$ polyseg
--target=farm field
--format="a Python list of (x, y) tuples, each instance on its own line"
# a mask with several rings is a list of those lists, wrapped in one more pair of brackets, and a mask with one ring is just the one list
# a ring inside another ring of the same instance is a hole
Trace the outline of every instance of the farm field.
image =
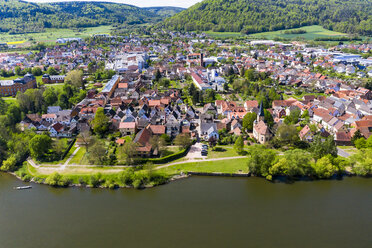
[[(268, 32), (257, 33), (249, 35), (243, 35), (238, 32), (214, 32), (210, 31), (204, 32), (207, 34), (215, 38), (230, 38), (245, 37), (257, 39), (268, 39), (270, 40), (276, 38), (281, 38), (290, 39), (298, 37), (308, 40), (313, 40), (317, 38), (340, 36), (347, 36), (347, 34), (333, 31), (325, 29), (318, 25), (314, 25), (310, 26), (307, 26), (299, 28), (294, 29), (302, 29), (307, 31), (307, 33), (301, 34), (284, 34), (284, 30)], [(289, 30), (295, 30), (293, 29), (286, 29)]]
[(311, 26), (307, 26), (299, 28), (291, 29), (287, 29), (289, 30), (302, 29), (307, 31), (307, 33), (301, 34), (284, 34), (284, 30), (275, 31), (271, 32), (266, 32), (249, 35), (249, 37), (260, 38), (273, 39), (276, 37), (290, 39), (298, 37), (300, 37), (307, 40), (313, 40), (317, 38), (331, 37), (338, 36), (347, 36), (347, 34), (333, 31), (325, 29), (322, 27), (318, 25), (315, 25)]
[(11, 45), (20, 45), (25, 46), (29, 45), (32, 41), (39, 42), (51, 43), (55, 43), (56, 39), (61, 38), (83, 38), (88, 37), (94, 34), (109, 34), (113, 27), (111, 26), (101, 26), (97, 27), (94, 27), (82, 29), (84, 30), (80, 32), (78, 30), (68, 29), (63, 29), (49, 28), (44, 32), (38, 33), (16, 34), (0, 33), (0, 42), (5, 42)]

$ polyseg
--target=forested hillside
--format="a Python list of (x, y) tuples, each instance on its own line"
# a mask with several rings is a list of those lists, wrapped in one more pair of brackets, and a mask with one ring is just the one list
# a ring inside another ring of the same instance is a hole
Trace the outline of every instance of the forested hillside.
[(268, 31), (272, 31), (311, 25), (322, 25), (324, 28), (346, 33), (357, 33), (363, 35), (372, 35), (372, 0), (205, 0), (174, 16), (168, 19), (163, 23), (166, 28), (174, 30), (193, 31), (206, 31), (210, 30), (224, 32), (242, 32), (248, 34)]
[(148, 11), (152, 12), (160, 16), (165, 17), (170, 17), (186, 9), (179, 7), (171, 7), (165, 6), (167, 7), (150, 7), (142, 8)]
[(39, 32), (44, 30), (44, 28), (74, 28), (91, 27), (101, 25), (117, 24), (118, 25), (129, 25), (147, 23), (154, 23), (162, 20), (162, 17), (154, 13), (141, 8), (123, 4), (98, 2), (62, 2), (45, 4), (25, 2), (17, 0), (0, 0), (0, 31), (14, 33)]

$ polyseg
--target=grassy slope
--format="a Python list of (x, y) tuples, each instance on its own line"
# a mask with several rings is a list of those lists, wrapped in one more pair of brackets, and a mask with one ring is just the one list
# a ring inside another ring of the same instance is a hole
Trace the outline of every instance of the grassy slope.
[(99, 26), (97, 27), (87, 28), (82, 32), (78, 32), (72, 29), (62, 29), (50, 28), (45, 30), (47, 31), (40, 33), (16, 34), (0, 33), (0, 42), (11, 42), (17, 44), (17, 45), (22, 44), (31, 44), (30, 38), (37, 42), (55, 43), (57, 38), (72, 38), (70, 37), (84, 38), (88, 37), (94, 34), (110, 34), (113, 27), (111, 26)]
[[(253, 34), (248, 36), (249, 37), (253, 38), (266, 39), (273, 39), (276, 37), (290, 39), (300, 37), (307, 40), (313, 40), (316, 38), (340, 36), (344, 36), (348, 35), (346, 34), (325, 29), (322, 27), (317, 25), (312, 26), (301, 27), (302, 30), (303, 29), (307, 31), (307, 33), (301, 34), (285, 34), (284, 35), (283, 30), (270, 32), (265, 32)], [(209, 31), (205, 33), (216, 38), (233, 38), (242, 37), (245, 36), (238, 32), (213, 32)], [(290, 30), (294, 30), (292, 29), (287, 29)]]

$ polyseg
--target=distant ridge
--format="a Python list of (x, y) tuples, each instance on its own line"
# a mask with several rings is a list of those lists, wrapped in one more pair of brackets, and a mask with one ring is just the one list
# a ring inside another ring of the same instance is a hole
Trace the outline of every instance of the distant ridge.
[(352, 33), (364, 35), (372, 35), (372, 0), (205, 0), (174, 16), (165, 20), (162, 26), (168, 29), (184, 31), (207, 31), (211, 30), (221, 32), (240, 32), (248, 34), (268, 31), (272, 31), (311, 25), (320, 25), (327, 29), (347, 33)]
[(92, 27), (102, 25), (119, 25), (123, 26), (130, 25), (150, 23), (156, 23), (183, 10), (182, 8), (172, 7), (141, 8), (125, 4), (105, 2), (84, 2), (86, 1), (70, 2), (36, 3), (17, 0), (0, 0), (0, 32), (21, 33), (34, 32), (38, 32), (42, 31), (46, 28), (77, 28)]

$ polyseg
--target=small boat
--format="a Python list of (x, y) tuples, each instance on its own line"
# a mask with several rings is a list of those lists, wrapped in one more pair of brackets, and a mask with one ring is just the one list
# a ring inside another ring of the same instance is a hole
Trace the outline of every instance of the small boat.
[(20, 186), (18, 187), (14, 187), (14, 189), (19, 190), (30, 189), (33, 187), (31, 186)]

